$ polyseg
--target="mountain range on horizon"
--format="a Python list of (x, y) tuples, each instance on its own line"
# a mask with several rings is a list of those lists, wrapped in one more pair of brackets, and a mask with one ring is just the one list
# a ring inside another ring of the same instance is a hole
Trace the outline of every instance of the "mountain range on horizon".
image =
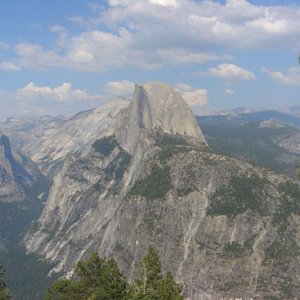
[[(32, 187), (39, 178), (48, 178), (51, 188), (44, 193), (36, 193), (36, 200), (40, 199), (42, 210), (37, 218), (32, 219), (21, 238), (28, 252), (40, 255), (53, 263), (49, 274), (65, 274), (72, 275), (75, 263), (94, 249), (103, 256), (113, 256), (123, 272), (131, 279), (137, 275), (136, 263), (143, 257), (148, 246), (152, 245), (160, 253), (164, 270), (171, 270), (175, 278), (183, 287), (185, 299), (204, 300), (259, 297), (264, 298), (286, 299), (299, 296), (299, 279), (294, 275), (300, 267), (299, 223), (300, 219), (300, 192), (294, 166), (300, 165), (300, 150), (298, 146), (300, 137), (300, 119), (289, 114), (273, 111), (244, 113), (240, 111), (227, 115), (194, 117), (191, 109), (178, 92), (169, 85), (157, 81), (142, 85), (136, 85), (132, 101), (116, 99), (95, 109), (79, 113), (69, 119), (47, 117), (31, 120), (10, 119), (0, 124), (2, 149), (0, 164), (3, 175), (10, 172), (12, 184), (17, 184), (17, 174), (30, 174), (25, 164), (26, 158), (38, 173), (27, 185)], [(23, 159), (16, 165), (17, 155), (22, 155)], [(248, 149), (238, 148), (241, 143), (246, 145)], [(11, 143), (16, 150), (7, 150)], [(276, 161), (278, 169), (271, 167)], [(0, 202), (4, 197), (0, 190)], [(6, 170), (9, 163), (11, 172)], [(1, 188), (5, 185), (2, 179)]]

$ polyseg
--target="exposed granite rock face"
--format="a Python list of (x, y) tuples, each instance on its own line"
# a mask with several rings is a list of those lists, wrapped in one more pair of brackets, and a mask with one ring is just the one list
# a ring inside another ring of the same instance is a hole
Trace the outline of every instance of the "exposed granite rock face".
[(136, 264), (145, 253), (148, 245), (152, 244), (159, 251), (165, 269), (171, 269), (177, 280), (184, 285), (185, 296), (194, 299), (215, 299), (235, 297), (264, 297), (274, 295), (281, 299), (298, 293), (299, 279), (293, 274), (299, 274), (299, 221), (299, 190), (289, 195), (289, 184), (296, 189), (296, 185), (289, 183), (285, 177), (276, 175), (231, 158), (224, 157), (189, 146), (157, 146), (145, 153), (137, 175), (138, 179), (130, 186), (126, 186), (126, 179), (132, 171), (131, 156), (117, 145), (110, 154), (104, 156), (93, 150), (88, 157), (79, 159), (69, 158), (53, 187), (45, 210), (39, 221), (38, 229), (33, 235), (29, 234), (26, 239), (27, 248), (59, 263), (58, 271), (62, 268), (67, 272), (71, 271), (76, 261), (84, 256), (90, 248), (99, 251), (102, 255), (115, 257), (123, 271), (131, 278), (137, 274)]
[(27, 197), (26, 193), (26, 189), (28, 189), (40, 175), (40, 173), (36, 166), (27, 158), (23, 156), (19, 153), (14, 151), (11, 147), (10, 142), (7, 136), (0, 133), (0, 202), (16, 202), (23, 201)]
[[(120, 113), (114, 136), (105, 137), (95, 142), (87, 155), (69, 155), (54, 181), (48, 200), (42, 215), (32, 231), (27, 234), (25, 241), (28, 251), (40, 253), (58, 264), (54, 271), (72, 272), (75, 263), (92, 249), (104, 256), (113, 256), (123, 271), (131, 280), (137, 273), (136, 264), (144, 255), (150, 243), (160, 252), (164, 270), (171, 270), (177, 279), (184, 287), (184, 294), (187, 299), (200, 299), (259, 298), (289, 299), (299, 295), (300, 253), (300, 193), (299, 186), (286, 178), (232, 158), (210, 152), (201, 134), (201, 130), (194, 128), (194, 118), (187, 111), (183, 118), (172, 119), (176, 112), (165, 121), (159, 110), (155, 112), (155, 108), (166, 109), (165, 104), (172, 98), (170, 89), (160, 84), (151, 84), (136, 88), (134, 99), (129, 108)], [(161, 89), (156, 95), (155, 86)], [(180, 125), (179, 120), (188, 123)]]
[(127, 151), (132, 154), (135, 150), (137, 143), (143, 139), (148, 140), (163, 139), (164, 136), (175, 136), (179, 139), (182, 139), (186, 144), (202, 146), (207, 146), (206, 142), (189, 106), (177, 91), (172, 88), (168, 85), (163, 83), (155, 82), (141, 86), (136, 85), (132, 102), (129, 107), (121, 112), (118, 118), (115, 133), (114, 133), (121, 146)]
[(14, 120), (9, 121), (0, 125), (1, 128), (13, 136), (13, 143), (17, 145), (22, 152), (36, 162), (44, 174), (52, 177), (62, 164), (65, 157), (68, 153), (86, 153), (90, 150), (91, 145), (96, 139), (106, 135), (111, 135), (114, 129), (116, 121), (116, 117), (121, 109), (127, 107), (129, 103), (128, 100), (120, 98), (108, 102), (92, 110), (82, 112), (67, 120), (56, 118), (44, 118), (40, 120), (29, 122)]

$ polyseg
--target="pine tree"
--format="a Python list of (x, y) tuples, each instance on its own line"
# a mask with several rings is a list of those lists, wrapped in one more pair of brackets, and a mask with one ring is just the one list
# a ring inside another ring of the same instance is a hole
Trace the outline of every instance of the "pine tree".
[(88, 259), (78, 262), (76, 266), (74, 279), (62, 279), (57, 281), (47, 293), (45, 299), (48, 300), (81, 300), (85, 299), (94, 300), (121, 300), (126, 298), (127, 283), (125, 278), (118, 269), (116, 262), (112, 259), (100, 258), (97, 253), (92, 253)]
[(170, 272), (164, 276), (162, 274), (162, 268), (159, 256), (152, 246), (150, 246), (146, 255), (139, 264), (140, 278), (135, 280), (131, 286), (128, 286), (126, 279), (119, 270), (115, 261), (110, 258), (101, 259), (97, 253), (92, 253), (88, 259), (78, 262), (75, 268), (75, 275), (73, 279), (61, 279), (55, 282), (51, 288), (47, 292), (45, 299), (48, 300), (182, 300), (181, 292), (181, 288), (174, 280)]
[(149, 246), (147, 254), (142, 260), (139, 266), (140, 268), (141, 279), (137, 279), (131, 287), (128, 296), (129, 300), (181, 300), (184, 298), (180, 295), (181, 291), (180, 286), (175, 282), (170, 272), (169, 271), (165, 277), (162, 276), (162, 268), (159, 256), (152, 246)]
[(10, 298), (9, 295), (9, 291), (3, 277), (4, 277), (4, 270), (2, 266), (0, 266), (0, 300), (5, 300)]

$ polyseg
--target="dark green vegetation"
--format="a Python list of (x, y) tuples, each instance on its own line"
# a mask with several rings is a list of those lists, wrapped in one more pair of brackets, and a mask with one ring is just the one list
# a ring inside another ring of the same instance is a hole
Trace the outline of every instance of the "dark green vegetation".
[(35, 197), (44, 191), (46, 197), (49, 187), (49, 182), (43, 178), (27, 190), (30, 190), (31, 197), (20, 203), (0, 203), (0, 264), (4, 266), (6, 271), (6, 281), (12, 296), (19, 300), (27, 300), (41, 299), (46, 288), (50, 286), (52, 281), (56, 279), (47, 277), (48, 272), (54, 267), (44, 260), (42, 260), (36, 255), (31, 254), (27, 255), (25, 250), (21, 245), (22, 237), (34, 220), (36, 220), (41, 213), (42, 207), (40, 200)]
[(300, 164), (300, 155), (292, 153), (276, 144), (274, 140), (280, 139), (298, 133), (299, 129), (287, 126), (278, 128), (259, 127), (259, 123), (252, 120), (248, 121), (241, 118), (232, 119), (221, 116), (217, 117), (200, 117), (198, 120), (211, 150), (217, 153), (234, 157), (248, 162), (252, 164), (264, 167), (276, 172), (283, 173), (292, 178), (297, 180), (297, 169)]
[(170, 172), (170, 167), (168, 164), (168, 160), (174, 155), (183, 151), (187, 147), (166, 146), (162, 146), (157, 156), (158, 160), (153, 163), (150, 174), (142, 180), (138, 180), (130, 191), (129, 196), (139, 195), (144, 197), (150, 200), (164, 198), (167, 193), (172, 187)]
[(115, 148), (121, 148), (114, 136), (110, 136), (108, 137), (104, 137), (94, 142), (92, 146), (95, 150), (96, 151), (100, 153), (104, 156), (106, 156), (110, 154)]
[(229, 184), (222, 186), (212, 195), (210, 204), (206, 214), (213, 216), (224, 215), (230, 218), (234, 218), (236, 215), (245, 212), (248, 208), (262, 215), (266, 214), (265, 204), (263, 200), (264, 197), (263, 190), (267, 182), (264, 178), (261, 178), (256, 175), (252, 175), (251, 177), (243, 176), (239, 177), (235, 177), (231, 180)]
[(12, 295), (17, 299), (27, 300), (42, 299), (44, 294), (45, 289), (51, 286), (51, 283), (59, 277), (58, 275), (49, 277), (47, 276), (49, 271), (55, 266), (45, 260), (34, 254), (26, 254), (26, 250), (22, 247), (18, 245), (15, 246), (9, 245), (6, 251), (1, 254), (1, 262), (6, 268), (7, 283)]
[(249, 241), (248, 241), (243, 244), (241, 244), (235, 241), (225, 244), (222, 250), (222, 257), (234, 259), (243, 257), (252, 253), (252, 243)]
[(2, 266), (0, 266), (0, 300), (4, 300), (9, 298), (9, 291), (7, 287), (7, 285), (4, 279), (4, 271)]
[[(161, 199), (165, 197), (167, 193), (173, 186), (171, 181), (170, 166), (169, 161), (173, 156), (187, 152), (194, 147), (189, 146), (177, 145), (160, 145), (160, 149), (155, 158), (159, 158), (152, 165), (150, 174), (146, 178), (137, 181), (129, 193), (129, 197), (136, 195), (142, 196), (150, 200), (157, 199)], [(184, 196), (191, 188), (187, 187), (188, 191), (184, 188), (177, 193)]]
[[(285, 181), (278, 185), (278, 195), (272, 194), (272, 183), (256, 175), (248, 176), (235, 177), (227, 184), (220, 187), (212, 197), (207, 213), (211, 216), (225, 215), (232, 221), (239, 214), (250, 210), (263, 219), (264, 226), (269, 223), (272, 227), (273, 237), (266, 246), (262, 254), (262, 258), (261, 271), (257, 280), (257, 292), (267, 296), (264, 299), (293, 299), (295, 292), (298, 288), (298, 282), (296, 277), (291, 276), (291, 274), (297, 274), (297, 264), (300, 254), (300, 249), (297, 242), (297, 230), (295, 227), (295, 215), (300, 215), (300, 189), (298, 184), (292, 181)], [(254, 237), (241, 244), (235, 241), (229, 242), (222, 246), (221, 257), (227, 259), (240, 259), (253, 254), (253, 246)], [(266, 295), (278, 295), (270, 298)], [(231, 288), (237, 286), (233, 284)]]
[(160, 259), (158, 255), (152, 247), (149, 247), (148, 253), (139, 264), (140, 278), (136, 279), (131, 285), (127, 283), (126, 279), (119, 270), (115, 261), (110, 258), (100, 258), (97, 253), (92, 253), (88, 259), (78, 262), (75, 269), (75, 275), (73, 279), (61, 279), (55, 282), (53, 286), (48, 290), (45, 299), (48, 300), (84, 300), (86, 299), (109, 300), (180, 300), (184, 299), (180, 296), (181, 288), (175, 282), (169, 272), (166, 276), (162, 275)]
[(289, 181), (279, 185), (279, 191), (282, 192), (282, 200), (276, 212), (273, 217), (273, 223), (281, 223), (279, 224), (285, 223), (289, 220), (288, 219), (292, 213), (300, 215), (300, 189), (298, 184), (291, 181)]
[(186, 140), (183, 136), (179, 135), (172, 135), (165, 133), (159, 133), (161, 134), (157, 134), (155, 138), (157, 144), (160, 145), (188, 145), (187, 141)]
[(130, 163), (131, 159), (131, 155), (126, 152), (122, 149), (117, 155), (113, 161), (109, 164), (105, 170), (105, 178), (106, 180), (110, 180), (114, 179), (118, 182), (122, 180), (123, 176), (127, 169)]
[(155, 165), (152, 168), (150, 175), (143, 180), (136, 182), (130, 193), (130, 196), (135, 195), (140, 195), (150, 200), (160, 198), (164, 198), (166, 194), (172, 187), (170, 173), (170, 166), (164, 166), (162, 167)]
[[(123, 176), (127, 169), (131, 161), (132, 156), (125, 151), (118, 143), (114, 136), (106, 137), (96, 141), (93, 145), (93, 147), (97, 152), (102, 154), (103, 156), (107, 156), (115, 150), (119, 151), (117, 154), (104, 170), (104, 180), (107, 181), (115, 180), (116, 183), (118, 183), (122, 180)], [(101, 192), (103, 189), (103, 185), (99, 182), (94, 185), (95, 189)], [(116, 190), (111, 192), (117, 192), (117, 187)]]

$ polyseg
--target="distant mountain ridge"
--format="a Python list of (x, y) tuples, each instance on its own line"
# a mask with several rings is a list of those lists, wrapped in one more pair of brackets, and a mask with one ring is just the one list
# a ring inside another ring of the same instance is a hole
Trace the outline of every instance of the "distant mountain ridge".
[(31, 121), (12, 119), (0, 124), (0, 129), (12, 138), (12, 143), (16, 145), (20, 151), (31, 158), (40, 168), (45, 175), (49, 174), (50, 178), (62, 164), (65, 157), (68, 153), (85, 152), (90, 148), (93, 141), (98, 138), (106, 134), (112, 133), (116, 120), (117, 113), (123, 108), (128, 106), (128, 100), (119, 98), (106, 103), (95, 109), (79, 113), (69, 119), (64, 119), (56, 117), (46, 117)]
[(197, 116), (198, 120), (205, 120), (205, 122), (209, 122), (211, 119), (213, 123), (220, 122), (218, 123), (227, 122), (231, 121), (232, 123), (251, 122), (261, 122), (265, 120), (271, 119), (276, 120), (295, 127), (300, 128), (300, 117), (296, 116), (292, 114), (275, 110), (265, 110), (254, 112), (245, 112), (239, 109), (238, 111), (232, 110), (234, 111), (229, 111), (223, 114), (207, 115)]
[(95, 250), (104, 256), (113, 256), (124, 273), (132, 278), (137, 274), (136, 263), (144, 255), (149, 244), (153, 245), (161, 255), (164, 270), (171, 269), (177, 281), (183, 285), (185, 299), (210, 300), (240, 298), (266, 298), (291, 299), (299, 294), (299, 277), (295, 276), (300, 268), (300, 243), (298, 238), (300, 225), (300, 190), (298, 185), (286, 177), (227, 156), (217, 154), (210, 150), (200, 128), (187, 105), (177, 92), (167, 85), (159, 83), (152, 83), (136, 87), (132, 102), (116, 114), (114, 129), (93, 142), (89, 151), (67, 155), (60, 170), (54, 175), (54, 181), (42, 215), (24, 240), (28, 251), (38, 253), (58, 264), (54, 270), (71, 275), (75, 262), (86, 256), (90, 250)]

